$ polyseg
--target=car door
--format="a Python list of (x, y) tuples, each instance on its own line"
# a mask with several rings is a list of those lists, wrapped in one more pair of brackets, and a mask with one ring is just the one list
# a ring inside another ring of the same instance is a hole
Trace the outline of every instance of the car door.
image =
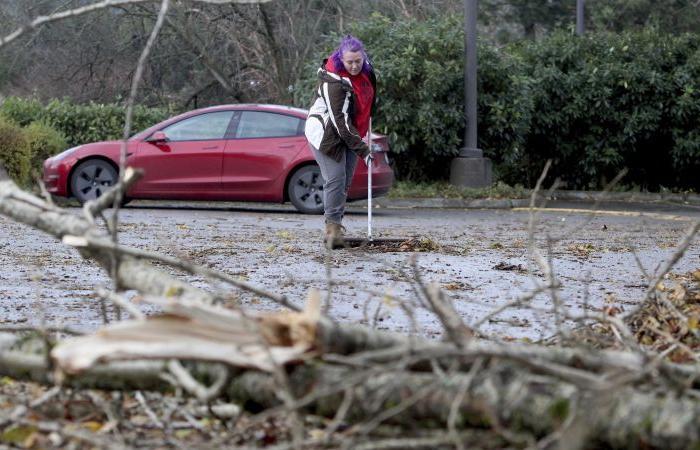
[(181, 120), (162, 129), (168, 139), (164, 142), (150, 142), (146, 140), (140, 143), (138, 152), (132, 164), (145, 170), (144, 179), (137, 185), (140, 193), (153, 196), (180, 198), (211, 198), (221, 193), (221, 175), (223, 154), (226, 144), (226, 138), (234, 111), (230, 110), (204, 113)]
[(282, 201), (282, 192), (286, 174), (295, 158), (307, 144), (303, 131), (303, 119), (292, 115), (267, 111), (246, 110), (238, 112), (234, 119), (233, 127), (235, 131), (233, 138), (227, 142), (223, 160), (222, 187), (229, 197), (244, 200), (259, 200)]

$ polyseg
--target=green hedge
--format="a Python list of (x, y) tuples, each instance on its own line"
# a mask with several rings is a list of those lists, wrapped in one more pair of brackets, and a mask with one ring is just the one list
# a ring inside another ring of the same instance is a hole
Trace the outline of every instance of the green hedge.
[[(630, 169), (623, 183), (652, 191), (663, 187), (700, 190), (700, 52), (700, 35), (673, 36), (649, 30), (621, 34), (588, 34), (582, 37), (561, 31), (539, 40), (498, 48), (484, 44), (479, 45), (479, 146), (494, 162), (496, 179), (509, 183), (533, 186), (547, 158), (554, 159), (553, 176), (563, 178), (569, 188), (601, 188), (623, 168)], [(463, 36), (461, 20), (451, 17), (425, 21), (391, 21), (376, 14), (367, 21), (353, 26), (351, 31), (365, 42), (378, 73), (380, 108), (375, 120), (377, 131), (389, 133), (400, 178), (416, 181), (447, 178), (450, 160), (461, 146), (464, 127), (463, 104)], [(307, 77), (294, 88), (298, 106), (310, 105), (318, 60), (307, 67)], [(318, 59), (329, 54), (340, 38), (330, 35)]]
[[(33, 122), (41, 122), (49, 125), (65, 137), (69, 146), (73, 146), (96, 141), (118, 139), (122, 139), (125, 116), (125, 109), (123, 105), (117, 104), (99, 104), (95, 103), (83, 104), (75, 104), (67, 100), (54, 100), (45, 105), (34, 99), (24, 99), (11, 97), (5, 100), (0, 106), (0, 114), (11, 119), (21, 126), (26, 126)], [(133, 113), (132, 134), (150, 126), (169, 117), (172, 112), (166, 108), (150, 108), (143, 106), (136, 106)]]
[(25, 186), (29, 183), (31, 154), (29, 145), (25, 135), (21, 127), (9, 119), (0, 116), (0, 161), (11, 178), (20, 185)]
[(630, 170), (624, 182), (653, 190), (663, 187), (699, 188), (700, 179), (697, 175), (700, 138), (696, 130), (700, 127), (698, 84), (700, 37), (691, 35), (673, 36), (650, 31), (636, 33), (591, 35), (582, 39), (562, 32), (543, 40), (512, 48), (522, 57), (526, 74), (533, 82), (532, 94), (535, 106), (522, 165), (532, 183), (544, 160), (550, 158), (554, 160), (554, 173), (566, 180), (568, 186), (578, 188), (600, 188), (625, 167)]
[[(375, 13), (368, 21), (353, 26), (352, 32), (364, 41), (372, 57), (379, 79), (379, 108), (375, 120), (375, 130), (389, 135), (398, 176), (402, 179), (421, 181), (445, 179), (449, 176), (450, 162), (462, 146), (464, 131), (464, 49), (463, 26), (460, 17), (447, 16), (443, 18), (420, 21), (411, 19), (396, 22)], [(533, 102), (529, 93), (531, 82), (525, 75), (521, 59), (505, 51), (485, 45), (479, 45), (479, 145), (495, 163), (497, 179), (512, 180), (522, 175), (518, 162), (522, 156), (533, 109)], [(295, 100), (299, 106), (306, 107), (310, 104), (316, 81), (315, 71), (319, 61), (330, 53), (341, 36), (329, 36), (326, 41), (326, 47), (306, 70), (307, 76), (295, 88)]]
[(8, 97), (0, 103), (0, 114), (10, 119), (17, 124), (21, 126), (26, 126), (34, 122), (40, 121), (44, 116), (44, 106), (39, 100), (31, 98)]
[[(374, 119), (375, 131), (390, 135), (398, 176), (404, 179), (421, 180), (448, 178), (450, 161), (457, 154), (462, 142), (464, 130), (463, 61), (464, 52), (462, 28), (459, 16), (422, 21), (412, 20), (394, 22), (376, 13), (367, 22), (356, 24), (352, 32), (364, 41), (371, 55), (379, 78), (378, 113)], [(482, 46), (480, 50), (482, 76), (480, 80), (482, 95), (479, 102), (480, 117), (486, 118), (479, 126), (482, 139), (486, 138), (491, 144), (482, 147), (492, 149), (496, 145), (508, 155), (516, 154), (522, 148), (531, 110), (526, 81), (519, 76), (518, 61), (495, 49)], [(320, 60), (328, 55), (339, 40), (340, 36), (329, 36), (326, 47), (306, 69), (307, 77), (295, 87), (295, 101), (299, 106), (308, 107), (312, 101), (316, 79), (315, 74)], [(499, 159), (500, 155), (488, 154)]]

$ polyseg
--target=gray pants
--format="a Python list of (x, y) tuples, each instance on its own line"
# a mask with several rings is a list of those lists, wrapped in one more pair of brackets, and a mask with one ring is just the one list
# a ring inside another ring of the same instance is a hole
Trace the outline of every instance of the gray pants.
[(311, 147), (315, 158), (319, 165), (324, 182), (323, 190), (324, 210), (324, 214), (326, 223), (335, 223), (340, 224), (344, 214), (348, 189), (351, 183), (352, 179), (358, 160), (358, 156), (353, 151), (345, 151), (340, 161), (338, 161), (324, 154), (312, 146)]

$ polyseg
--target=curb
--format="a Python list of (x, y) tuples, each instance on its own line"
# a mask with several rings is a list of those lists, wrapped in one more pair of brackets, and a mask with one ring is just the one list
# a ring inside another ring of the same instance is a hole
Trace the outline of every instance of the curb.
[[(525, 199), (460, 199), (438, 198), (416, 198), (392, 199), (380, 197), (372, 200), (374, 206), (378, 208), (397, 209), (410, 209), (414, 208), (431, 209), (442, 209), (446, 208), (459, 209), (509, 209), (519, 207), (525, 207), (529, 205), (529, 200)], [(367, 201), (363, 200), (350, 203), (351, 206), (366, 207)]]
[[(591, 203), (595, 202), (642, 203), (668, 203), (680, 205), (687, 205), (700, 206), (700, 195), (691, 193), (680, 194), (672, 193), (615, 192), (593, 191), (555, 191), (548, 196), (548, 200), (559, 200)], [(531, 199), (464, 199), (442, 198), (395, 198), (379, 197), (373, 199), (373, 205), (378, 208), (397, 209), (409, 209), (413, 208), (432, 209), (448, 208), (457, 209), (506, 209), (528, 207)], [(350, 203), (351, 206), (366, 207), (367, 200), (360, 200)], [(538, 199), (543, 199), (545, 195), (539, 194)]]
[(553, 200), (601, 201), (600, 200), (616, 202), (645, 203), (673, 203), (689, 205), (696, 205), (700, 206), (700, 194), (690, 193), (655, 193), (633, 192), (613, 192), (591, 191), (563, 191), (554, 191), (550, 197)]
[[(528, 192), (528, 198), (518, 199), (465, 199), (443, 198), (395, 198), (381, 197), (373, 198), (373, 206), (377, 208), (394, 209), (508, 209), (529, 207), (530, 201)], [(700, 195), (696, 194), (604, 192), (600, 191), (554, 191), (547, 199), (553, 201), (570, 201), (590, 203), (601, 201), (608, 203), (628, 203), (667, 204), (700, 206)], [(238, 205), (265, 207), (280, 205), (276, 203), (209, 201), (192, 202), (173, 200), (136, 200), (132, 203), (139, 206), (147, 206), (152, 205), (178, 207), (192, 204), (202, 207), (213, 204), (222, 207), (230, 207)], [(79, 206), (76, 201), (57, 197), (56, 202), (59, 206)], [(367, 200), (358, 200), (349, 203), (348, 207), (366, 208)], [(545, 195), (539, 195), (537, 199), (542, 200)]]

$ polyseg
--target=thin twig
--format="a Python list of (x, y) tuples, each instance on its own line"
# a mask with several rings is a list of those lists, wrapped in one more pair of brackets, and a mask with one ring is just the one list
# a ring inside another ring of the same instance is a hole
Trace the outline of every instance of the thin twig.
[(134, 319), (139, 320), (145, 320), (145, 315), (141, 311), (130, 302), (117, 294), (100, 287), (96, 289), (97, 294), (99, 295), (101, 299), (108, 300), (112, 302), (118, 306), (125, 309)]
[(153, 411), (148, 405), (141, 391), (136, 391), (134, 396), (144, 410), (147, 415), (157, 428), (164, 429), (165, 427), (164, 425)]

